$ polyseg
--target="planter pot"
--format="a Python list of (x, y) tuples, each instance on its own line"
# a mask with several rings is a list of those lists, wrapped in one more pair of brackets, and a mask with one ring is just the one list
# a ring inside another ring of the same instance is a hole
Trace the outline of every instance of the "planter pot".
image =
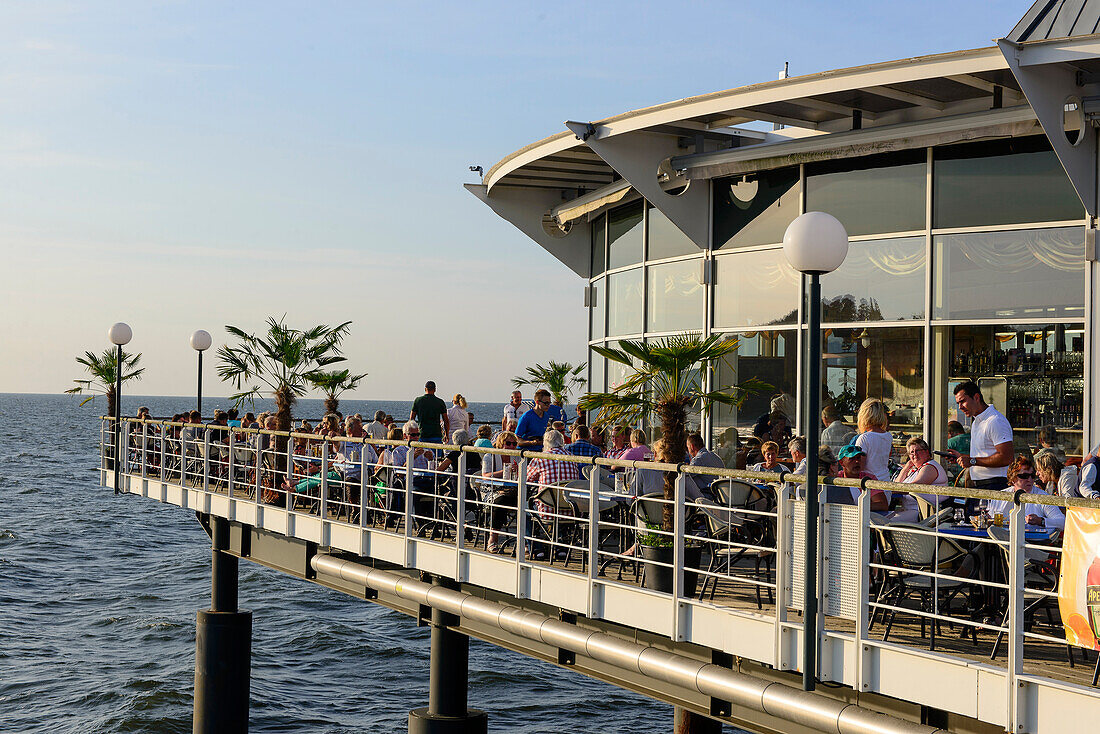
[[(642, 545), (640, 549), (643, 562), (643, 587), (671, 594), (673, 588), (673, 547), (655, 547)], [(691, 568), (699, 568), (702, 548), (697, 546), (685, 547), (685, 566)], [(698, 574), (691, 570), (685, 570), (683, 596), (688, 597), (694, 596), (696, 590)], [(667, 566), (657, 564), (668, 564)]]

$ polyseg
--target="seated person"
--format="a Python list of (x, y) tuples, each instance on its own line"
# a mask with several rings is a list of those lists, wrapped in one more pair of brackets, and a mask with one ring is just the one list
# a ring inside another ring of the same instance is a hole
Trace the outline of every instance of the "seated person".
[[(1020, 490), (1029, 494), (1049, 494), (1034, 485), (1035, 473), (1033, 460), (1025, 457), (1018, 457), (1008, 469), (1009, 486), (1001, 491), (1011, 496), (1015, 491)], [(1025, 503), (1023, 510), (1026, 524), (1056, 530), (1064, 530), (1065, 516), (1058, 506)], [(1014, 505), (1011, 499), (989, 501), (987, 510), (990, 516), (1000, 514), (1007, 519)]]
[[(485, 501), (491, 505), (489, 513), (490, 532), (487, 543), (487, 550), (492, 553), (501, 551), (500, 532), (507, 521), (509, 510), (514, 510), (517, 505), (517, 485), (515, 481), (518, 477), (519, 461), (517, 457), (498, 454), (482, 454), (481, 474), (484, 479), (489, 480), (482, 483)], [(501, 431), (495, 436), (493, 448), (515, 451), (518, 447), (518, 439), (515, 434), (509, 431)]]
[(778, 411), (773, 412), (760, 416), (753, 428), (753, 435), (762, 441), (785, 442), (793, 436), (786, 414)]
[(790, 468), (785, 465), (778, 462), (779, 450), (778, 444), (774, 441), (768, 440), (761, 444), (760, 449), (763, 459), (762, 461), (748, 467), (748, 471), (777, 473), (777, 474), (790, 471)]
[[(863, 470), (864, 451), (854, 444), (850, 444), (841, 449), (838, 456), (838, 462), (841, 468), (837, 475), (838, 478), (859, 479), (876, 479), (875, 475)], [(860, 493), (860, 488), (851, 488), (847, 491), (841, 487), (829, 487), (828, 502), (840, 504), (856, 504)], [(870, 508), (872, 512), (885, 513), (889, 511), (889, 500), (884, 491), (876, 489), (869, 490)]]
[[(698, 433), (692, 433), (687, 438), (687, 448), (690, 458), (689, 465), (713, 468), (726, 468), (725, 463), (721, 457), (705, 448), (702, 436)], [(686, 484), (686, 495), (689, 501), (693, 501), (701, 497), (710, 495), (710, 487), (716, 477), (702, 474), (687, 474), (688, 480)]]
[(1042, 449), (1035, 454), (1034, 461), (1037, 478), (1042, 484), (1044, 490), (1049, 494), (1067, 497), (1081, 497), (1078, 490), (1080, 482), (1077, 467), (1070, 465), (1064, 465), (1055, 452), (1049, 449)]
[[(930, 448), (925, 440), (921, 437), (914, 436), (907, 441), (906, 446), (909, 459), (894, 479), (895, 482), (939, 486), (948, 486), (948, 475), (944, 467), (932, 458)], [(894, 499), (894, 511), (887, 516), (889, 520), (914, 523), (920, 520), (920, 509), (915, 495), (903, 492), (896, 492)], [(950, 500), (949, 496), (920, 493), (919, 496), (935, 508), (943, 502)]]
[[(412, 453), (414, 508), (415, 513), (422, 516), (430, 515), (435, 500), (428, 495), (434, 494), (435, 488), (433, 476), (429, 471), (429, 461), (434, 459), (435, 455), (432, 449), (419, 447), (397, 446), (387, 452), (383, 460), (397, 474), (403, 476), (406, 469), (410, 450)], [(399, 511), (404, 509), (404, 490), (389, 489), (387, 493), (387, 509)], [(419, 423), (410, 419), (402, 426), (402, 437), (408, 441), (419, 441), (420, 437)]]
[(482, 448), (493, 448), (492, 437), (492, 426), (488, 424), (483, 424), (477, 428), (477, 437), (474, 443), (474, 446)]

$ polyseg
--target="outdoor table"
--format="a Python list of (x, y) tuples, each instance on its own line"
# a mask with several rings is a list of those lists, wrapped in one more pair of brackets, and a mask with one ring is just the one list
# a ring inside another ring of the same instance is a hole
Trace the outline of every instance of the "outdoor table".
[[(963, 537), (976, 538), (989, 538), (987, 529), (979, 529), (968, 523), (964, 524), (941, 524), (936, 528), (941, 533)], [(1049, 543), (1057, 531), (1039, 526), (1025, 525), (1025, 542)]]

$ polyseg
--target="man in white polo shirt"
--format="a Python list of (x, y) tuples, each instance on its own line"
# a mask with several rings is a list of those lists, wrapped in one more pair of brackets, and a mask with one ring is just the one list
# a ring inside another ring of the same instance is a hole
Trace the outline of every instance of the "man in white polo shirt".
[(513, 419), (518, 423), (523, 414), (531, 407), (525, 403), (522, 398), (522, 394), (520, 390), (514, 390), (511, 395), (511, 399), (509, 403), (505, 405), (501, 428), (502, 431), (508, 430), (508, 422)]
[(1007, 470), (1014, 460), (1012, 429), (1007, 419), (995, 408), (986, 403), (978, 386), (971, 380), (958, 385), (954, 391), (955, 400), (959, 408), (972, 419), (970, 453), (962, 454), (957, 451), (950, 451), (960, 466), (969, 469), (970, 486), (983, 489), (1002, 490), (1008, 486)]

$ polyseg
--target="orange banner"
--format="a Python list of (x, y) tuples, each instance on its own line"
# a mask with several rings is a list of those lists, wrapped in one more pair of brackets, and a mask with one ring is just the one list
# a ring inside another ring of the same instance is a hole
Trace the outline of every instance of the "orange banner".
[(1100, 649), (1100, 510), (1068, 508), (1064, 535), (1059, 588), (1059, 608), (1065, 629), (1067, 643), (1091, 649)]

